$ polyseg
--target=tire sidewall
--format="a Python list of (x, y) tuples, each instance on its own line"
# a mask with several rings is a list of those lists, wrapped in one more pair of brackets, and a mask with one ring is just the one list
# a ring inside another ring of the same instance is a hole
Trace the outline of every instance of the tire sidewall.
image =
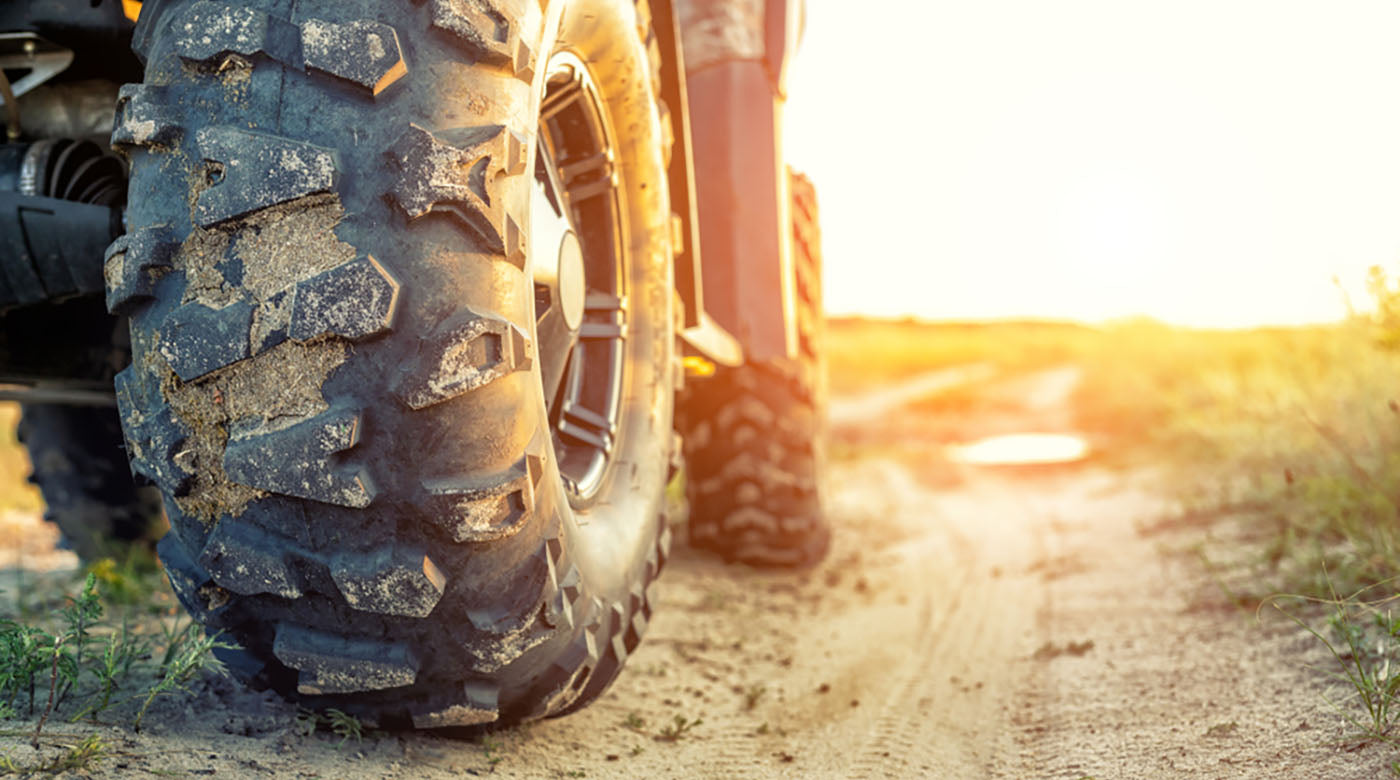
[[(598, 493), (585, 510), (571, 507), (558, 472), (558, 461), (551, 451), (544, 489), (557, 509), (585, 583), (595, 598), (617, 602), (633, 589), (641, 576), (658, 529), (656, 519), (664, 509), (664, 490), (669, 462), (674, 398), (672, 288), (669, 205), (660, 114), (634, 6), (625, 0), (557, 0), (549, 5), (534, 87), (533, 116), (538, 116), (548, 58), (561, 49), (573, 53), (587, 65), (596, 84), (616, 157), (617, 197), (622, 226), (620, 248), (625, 254), (626, 337), (620, 416), (611, 465)], [(535, 403), (540, 420), (548, 418), (537, 361)]]

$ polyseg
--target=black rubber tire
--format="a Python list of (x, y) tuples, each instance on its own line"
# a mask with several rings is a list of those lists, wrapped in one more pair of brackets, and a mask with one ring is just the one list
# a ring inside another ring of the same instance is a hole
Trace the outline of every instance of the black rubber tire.
[(693, 546), (716, 553), (726, 560), (764, 567), (807, 567), (822, 561), (829, 547), (830, 531), (823, 510), (823, 486), (826, 382), (822, 348), (824, 328), (821, 292), (820, 237), (815, 190), (805, 176), (790, 173), (798, 339), (797, 359), (751, 362), (735, 367), (718, 366), (711, 377), (692, 380), (683, 393), (677, 415), (684, 440), (687, 490), (690, 507), (689, 540)]
[(79, 407), (44, 404), (24, 405), (17, 433), (28, 451), (32, 466), (30, 481), (39, 487), (46, 505), (45, 518), (58, 526), (66, 544), (87, 564), (105, 557), (126, 558), (134, 545), (151, 551), (160, 532), (159, 499), (150, 489), (136, 486), (127, 460), (119, 417), (111, 407)]
[[(427, 0), (249, 0), (218, 2), (148, 2), (133, 44), (146, 61), (145, 84), (124, 86), (112, 142), (132, 157), (130, 232), (107, 252), (108, 306), (132, 317), (133, 366), (117, 378), (118, 399), (134, 467), (161, 487), (172, 528), (158, 548), (177, 595), (192, 615), (242, 648), (222, 655), (236, 673), (316, 708), (336, 707), (382, 726), (457, 727), (559, 715), (599, 696), (637, 644), (652, 612), (647, 589), (663, 563), (669, 541), (663, 514), (671, 442), (674, 369), (666, 153), (653, 75), (657, 53), (644, 0), (568, 0), (513, 4)], [(611, 126), (623, 131), (613, 169), (629, 225), (624, 396), (608, 479), (588, 508), (572, 509), (556, 465), (533, 340), (535, 303), (526, 246), (545, 60), (562, 40), (593, 70)]]

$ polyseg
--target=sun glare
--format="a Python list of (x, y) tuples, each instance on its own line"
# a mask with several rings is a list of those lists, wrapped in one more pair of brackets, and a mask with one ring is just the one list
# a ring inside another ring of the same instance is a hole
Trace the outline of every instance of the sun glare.
[(1333, 276), (1360, 302), (1366, 268), (1400, 260), (1400, 100), (1400, 51), (1389, 32), (1400, 28), (1400, 3), (1292, 4), (1250, 0), (1226, 4), (1204, 0), (1158, 5), (1089, 0), (1061, 2), (912, 3), (878, 0), (861, 11), (889, 20), (866, 45), (879, 47), (877, 69), (853, 65), (854, 32), (847, 7), (832, 0), (808, 0), (806, 40), (792, 71), (785, 141), (791, 162), (813, 175), (822, 205), (828, 308), (833, 312), (937, 319), (1039, 317), (1094, 321), (1142, 315), (1189, 326), (1239, 326), (1329, 321), (1347, 313)]

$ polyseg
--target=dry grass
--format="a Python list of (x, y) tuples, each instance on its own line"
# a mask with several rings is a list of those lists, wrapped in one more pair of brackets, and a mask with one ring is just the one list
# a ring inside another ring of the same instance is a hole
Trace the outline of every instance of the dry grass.
[(843, 318), (829, 323), (829, 364), (833, 394), (856, 392), (953, 365), (987, 363), (997, 367), (997, 375), (986, 382), (968, 385), (914, 405), (916, 412), (981, 414), (998, 402), (985, 389), (1008, 376), (1066, 364), (1080, 365), (1085, 375), (1075, 399), (1077, 425), (1085, 432), (1111, 440), (1115, 449), (1151, 447), (1150, 455), (1203, 457), (1208, 453), (1237, 457), (1264, 448), (1272, 452), (1287, 442), (1273, 442), (1277, 427), (1307, 427), (1307, 414), (1355, 418), (1355, 404), (1379, 400), (1382, 409), (1389, 396), (1378, 390), (1396, 378), (1400, 363), (1375, 345), (1364, 323), (1323, 327), (1273, 328), (1233, 331), (1174, 328), (1150, 321), (1130, 321), (1095, 327), (1055, 322), (931, 323)]
[(1006, 372), (1026, 371), (1074, 361), (1100, 339), (1100, 330), (1075, 323), (1023, 321), (952, 323), (929, 323), (912, 320), (882, 320), (845, 317), (829, 319), (827, 351), (832, 393), (842, 394), (871, 388), (940, 368), (975, 363), (989, 363)]

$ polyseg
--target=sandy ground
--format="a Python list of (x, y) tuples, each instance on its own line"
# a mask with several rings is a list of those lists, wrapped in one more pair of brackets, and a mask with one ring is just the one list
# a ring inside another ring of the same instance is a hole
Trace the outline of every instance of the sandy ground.
[[(360, 742), (297, 733), (293, 707), (216, 678), (200, 682), (193, 694), (159, 703), (139, 735), (117, 722), (98, 729), (116, 749), (92, 775), (108, 777), (188, 776), (334, 778), (433, 778), (492, 774), (504, 778), (597, 777), (852, 777), (1051, 778), (1190, 777), (1373, 778), (1387, 773), (1394, 748), (1346, 743), (1341, 721), (1321, 700), (1322, 674), (1302, 664), (1326, 662), (1321, 649), (1291, 624), (1275, 616), (1263, 625), (1228, 605), (1188, 550), (1200, 531), (1159, 522), (1172, 511), (1151, 474), (1110, 470), (1093, 462), (1038, 468), (977, 468), (949, 465), (919, 424), (879, 428), (903, 454), (898, 459), (869, 454), (833, 464), (829, 482), (836, 543), (830, 561), (806, 575), (778, 575), (723, 565), (681, 547), (661, 584), (657, 618), (616, 686), (592, 707), (567, 718), (498, 731), (472, 742), (422, 734), (371, 733)], [(1076, 372), (1062, 369), (1006, 383), (997, 391), (1021, 405), (963, 429), (1065, 431)], [(910, 395), (854, 400), (840, 419), (868, 445), (874, 420), (851, 411), (863, 403), (887, 420)], [(0, 751), (25, 762), (34, 755), (26, 739), (6, 733)], [(701, 721), (672, 742), (656, 738), (676, 717)], [(94, 727), (57, 723), (50, 733), (82, 735)]]

